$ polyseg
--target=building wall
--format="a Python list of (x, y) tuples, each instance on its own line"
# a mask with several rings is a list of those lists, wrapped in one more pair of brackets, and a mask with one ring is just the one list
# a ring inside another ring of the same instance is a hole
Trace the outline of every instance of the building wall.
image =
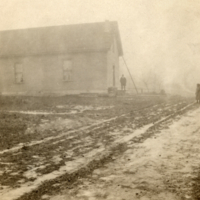
[(116, 41), (114, 37), (113, 44), (112, 43), (111, 47), (107, 54), (107, 83), (108, 87), (112, 87), (114, 86), (113, 83), (113, 66), (115, 66), (115, 87), (119, 88), (119, 55), (116, 42)]
[[(86, 92), (103, 92), (107, 91), (107, 83), (106, 79), (107, 69), (107, 54), (104, 52), (96, 52), (92, 53), (64, 55), (53, 55), (33, 56), (14, 58), (0, 58), (0, 92), (5, 95), (14, 94), (31, 95), (52, 94), (56, 93), (61, 94), (77, 93)], [(66, 60), (72, 60), (72, 81), (63, 81), (63, 62)], [(15, 83), (15, 71), (14, 69), (15, 63), (22, 63), (23, 67), (23, 83)]]

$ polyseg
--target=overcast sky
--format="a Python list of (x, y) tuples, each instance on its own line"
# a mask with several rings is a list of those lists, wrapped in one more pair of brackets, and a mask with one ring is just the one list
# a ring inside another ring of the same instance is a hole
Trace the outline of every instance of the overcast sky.
[[(200, 0), (11, 0), (0, 0), (0, 8), (1, 12), (0, 19), (0, 30), (33, 27), (57, 25), (79, 23), (83, 23), (110, 20), (114, 20), (118, 21), (125, 58), (133, 76), (136, 80), (147, 79), (148, 75), (156, 73), (161, 78), (165, 85), (172, 83), (180, 84), (184, 90), (193, 93), (197, 82), (200, 82)], [(122, 68), (125, 65), (121, 64)]]

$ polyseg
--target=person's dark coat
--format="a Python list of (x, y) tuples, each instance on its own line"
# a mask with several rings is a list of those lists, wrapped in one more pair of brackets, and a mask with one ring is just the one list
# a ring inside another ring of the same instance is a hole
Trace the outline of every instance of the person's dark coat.
[(198, 83), (196, 90), (196, 100), (199, 101), (200, 101), (200, 85)]
[(120, 79), (121, 85), (126, 86), (126, 78), (125, 77), (121, 77)]

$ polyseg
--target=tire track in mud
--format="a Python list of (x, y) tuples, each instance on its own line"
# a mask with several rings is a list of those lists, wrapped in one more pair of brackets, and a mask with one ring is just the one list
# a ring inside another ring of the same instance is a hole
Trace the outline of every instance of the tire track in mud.
[[(188, 110), (191, 109), (189, 108), (195, 104), (191, 104), (189, 105), (184, 107), (171, 115), (156, 122), (155, 124), (151, 125), (147, 125), (140, 129), (130, 136), (125, 137), (123, 141), (117, 140), (111, 147), (105, 151), (100, 155), (95, 155), (93, 161), (92, 159), (87, 162), (89, 163), (84, 164), (78, 169), (64, 174), (64, 175), (43, 184), (40, 188), (35, 190), (28, 194), (26, 194), (18, 199), (19, 200), (33, 200), (40, 199), (41, 196), (45, 194), (51, 194), (52, 192), (59, 191), (60, 189), (60, 183), (66, 187), (70, 188), (70, 185), (80, 177), (83, 177), (92, 172), (93, 170), (98, 168), (104, 165), (104, 164), (113, 160), (112, 156), (116, 156), (124, 152), (127, 148), (127, 144), (125, 144), (129, 141), (133, 141), (135, 143), (142, 142), (153, 135), (154, 133), (153, 129), (160, 124), (177, 115), (183, 113)], [(137, 137), (137, 140), (134, 140), (135, 137)]]
[[(95, 128), (99, 129), (101, 125), (103, 127), (106, 123), (114, 121), (122, 117), (128, 116), (130, 114), (128, 113), (124, 114), (123, 114), (119, 116), (118, 116), (105, 120), (104, 121), (95, 123), (89, 126), (86, 126), (62, 133), (56, 136), (53, 136), (47, 137), (41, 140), (33, 141), (32, 141), (28, 143), (20, 143), (17, 145), (11, 148), (0, 151), (0, 155), (6, 153), (16, 152), (17, 151), (24, 147), (24, 146), (29, 147), (37, 145), (48, 142), (52, 140), (56, 140), (61, 138), (64, 137), (73, 135), (75, 133), (79, 132), (93, 129), (94, 130)], [(136, 112), (142, 110), (149, 109), (147, 108), (151, 107), (153, 106), (152, 105), (137, 109), (132, 111)], [(157, 104), (152, 107), (155, 107), (161, 105), (159, 104)], [(160, 103), (162, 104), (164, 103)], [(176, 103), (175, 105), (177, 105)], [(67, 113), (66, 115), (68, 115)]]
[[(17, 153), (21, 153), (23, 152), (19, 152)], [(20, 159), (18, 158), (18, 160), (22, 160)], [(71, 142), (71, 141), (70, 140), (70, 142)], [(93, 147), (94, 147), (94, 146), (93, 145)], [(45, 149), (44, 148), (44, 150), (45, 150)]]
[[(112, 128), (112, 126), (117, 126), (117, 123), (121, 123), (122, 119), (132, 118), (131, 117), (129, 113), (128, 114), (124, 114), (120, 116), (115, 117), (108, 120), (106, 120), (102, 122), (93, 124), (94, 125), (84, 127), (63, 133), (57, 136), (52, 137), (52, 136), (39, 141), (33, 141), (29, 143), (22, 143), (10, 149), (5, 149), (7, 150), (0, 151), (0, 154), (4, 154), (9, 155), (7, 154), (17, 152), (18, 154), (21, 150), (29, 148), (33, 146), (44, 145), (44, 143), (47, 143), (47, 145), (52, 144), (61, 143), (67, 139), (71, 142), (71, 140), (79, 139), (83, 136), (91, 132), (97, 131), (95, 132), (97, 132), (109, 127), (110, 128)], [(146, 107), (138, 110), (133, 111), (135, 112), (144, 111), (150, 107)], [(140, 118), (136, 120), (138, 121), (142, 120)], [(173, 105), (171, 106), (173, 107), (177, 105), (177, 104)], [(159, 105), (155, 105), (152, 107), (156, 107)], [(115, 124), (110, 124), (113, 123)]]
[[(146, 133), (145, 129), (137, 134), (134, 131), (134, 135), (128, 133), (134, 129), (128, 131), (127, 137), (124, 141), (122, 145), (120, 141), (124, 133), (121, 129), (122, 133), (118, 138), (118, 143), (116, 139), (111, 137), (111, 141), (107, 145), (105, 144), (99, 148), (94, 149), (93, 154), (89, 153), (94, 147), (95, 142), (91, 144), (91, 147), (85, 152), (81, 158), (79, 156), (81, 152), (77, 152), (77, 156), (73, 161), (69, 161), (64, 164), (68, 164), (63, 166), (64, 163), (60, 163), (57, 168), (50, 169), (49, 173), (45, 174), (43, 177), (38, 178), (34, 180), (30, 183), (30, 179), (26, 184), (18, 185), (16, 190), (6, 191), (2, 196), (1, 200), (7, 199), (11, 200), (21, 196), (24, 192), (29, 192), (31, 193), (21, 197), (20, 199), (36, 199), (35, 194), (37, 196), (43, 194), (45, 190), (42, 188), (44, 187), (41, 181), (48, 181), (43, 184), (49, 187), (53, 187), (51, 185), (57, 181), (61, 179), (61, 180), (65, 180), (68, 176), (70, 180), (76, 179), (76, 177), (85, 174), (88, 170), (88, 174), (92, 170), (96, 168), (102, 163), (104, 163), (104, 160), (110, 160), (109, 157), (121, 146), (125, 146), (125, 143), (135, 137), (142, 134), (142, 132)], [(102, 132), (106, 132), (104, 137), (101, 139), (105, 139), (106, 135), (111, 128), (116, 127), (116, 124), (120, 126), (129, 125), (134, 122), (130, 121), (133, 119), (129, 113), (130, 116), (124, 116), (118, 119), (120, 121), (113, 120), (117, 123), (109, 124), (106, 124), (106, 126), (100, 129), (97, 135), (102, 134)], [(164, 120), (171, 118), (174, 114), (171, 114), (161, 120), (157, 120), (157, 122), (152, 127), (156, 126), (156, 124), (160, 123)], [(172, 105), (172, 109), (174, 107), (179, 108), (177, 105)], [(127, 121), (128, 119), (130, 124), (122, 123)], [(146, 130), (150, 128), (149, 126), (145, 126)], [(71, 164), (71, 169), (76, 171), (70, 171), (70, 162)], [(75, 168), (74, 166), (76, 162), (78, 166)], [(96, 157), (100, 158), (97, 160), (93, 159)], [(68, 167), (68, 171), (65, 170), (67, 165)], [(188, 105), (184, 109), (189, 107), (192, 105)], [(84, 150), (83, 144), (86, 142), (84, 140), (82, 144)], [(10, 197), (13, 192), (13, 198)], [(61, 146), (65, 146), (64, 142)], [(42, 187), (38, 190), (37, 189), (38, 187)], [(61, 151), (70, 150), (68, 149), (63, 150)], [(179, 109), (178, 112), (182, 112)], [(142, 119), (138, 119), (139, 122)], [(96, 131), (99, 129), (95, 129), (95, 133)], [(77, 148), (81, 148), (78, 145)], [(41, 192), (35, 192), (39, 190)], [(87, 131), (86, 135), (89, 133)], [(91, 135), (95, 134), (93, 132)], [(47, 178), (45, 180), (44, 176)], [(61, 171), (61, 174), (58, 172)], [(48, 177), (51, 175), (51, 178)], [(32, 192), (32, 190), (36, 190)], [(108, 122), (111, 123), (112, 121)], [(142, 111), (142, 109), (139, 110)], [(107, 127), (107, 129), (104, 128)], [(140, 124), (139, 125), (141, 128)], [(83, 135), (84, 136), (85, 132)]]

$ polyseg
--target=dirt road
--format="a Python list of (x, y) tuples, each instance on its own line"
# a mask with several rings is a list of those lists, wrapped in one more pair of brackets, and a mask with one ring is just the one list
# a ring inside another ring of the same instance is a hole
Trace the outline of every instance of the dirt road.
[(77, 184), (69, 189), (64, 189), (59, 195), (51, 197), (43, 196), (44, 199), (57, 200), (62, 200), (66, 199), (71, 200), (85, 199), (92, 200), (98, 199), (121, 200), (150, 200), (171, 200), (194, 199), (199, 199), (198, 193), (199, 187), (198, 178), (200, 162), (200, 107), (181, 115), (179, 115), (172, 119), (160, 124), (156, 129), (154, 135), (141, 143), (136, 143), (132, 140), (128, 142), (127, 150), (123, 154), (113, 158), (113, 161), (96, 170), (90, 175), (85, 178), (79, 179)]
[[(164, 195), (172, 195), (173, 199), (175, 193), (178, 197), (190, 198), (193, 194), (188, 190), (182, 196), (182, 184), (179, 190), (173, 184), (174, 179), (170, 173), (167, 163), (172, 164), (169, 166), (176, 168), (178, 175), (180, 166), (171, 163), (171, 158), (177, 144), (177, 142), (183, 144), (182, 140), (187, 140), (186, 136), (178, 132), (180, 128), (188, 128), (188, 138), (194, 130), (190, 127), (194, 124), (198, 127), (195, 115), (200, 115), (196, 106), (189, 100), (184, 99), (168, 100), (152, 100), (141, 101), (126, 101), (116, 106), (116, 104), (102, 106), (95, 109), (91, 107), (78, 106), (79, 111), (70, 113), (69, 109), (58, 112), (46, 110), (43, 114), (39, 111), (14, 110), (11, 114), (9, 110), (4, 111), (1, 115), (1, 124), (3, 132), (1, 132), (0, 171), (0, 200), (26, 200), (49, 199), (53, 200), (72, 199), (142, 199), (161, 198), (162, 192)], [(181, 126), (181, 121), (187, 121), (186, 125)], [(189, 112), (192, 112), (183, 117), (182, 114)], [(9, 143), (9, 147), (5, 146)]]

